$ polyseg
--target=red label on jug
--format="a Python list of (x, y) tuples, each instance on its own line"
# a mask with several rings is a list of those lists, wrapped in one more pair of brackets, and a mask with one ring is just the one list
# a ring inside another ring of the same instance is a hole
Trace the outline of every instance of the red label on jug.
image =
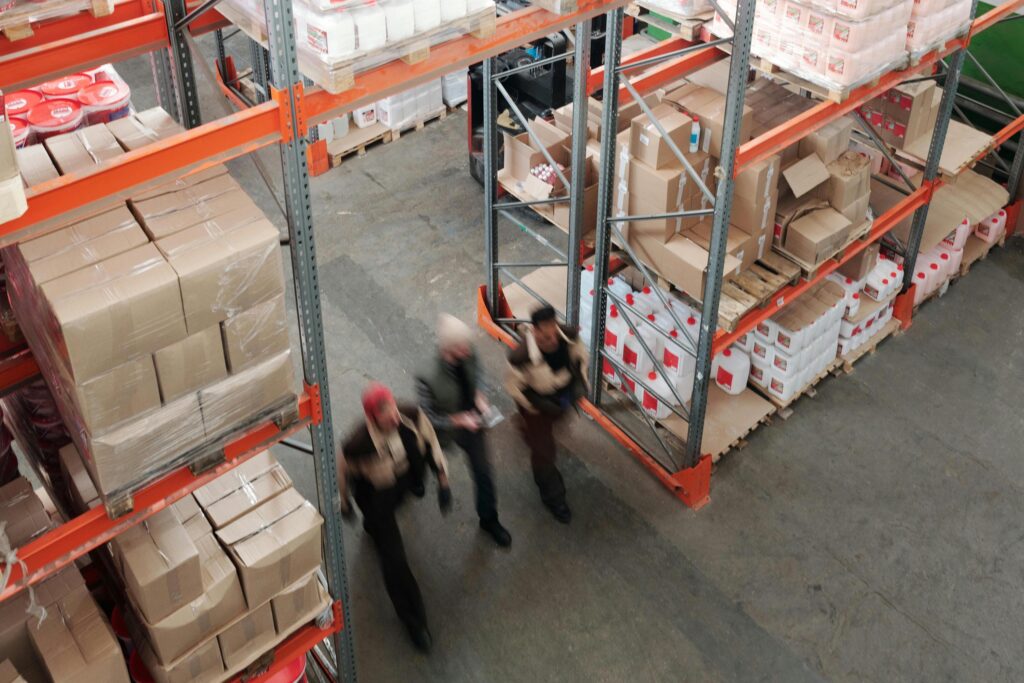
[(678, 369), (679, 365), (679, 356), (673, 353), (671, 353), (666, 349), (664, 353), (663, 361), (666, 368), (674, 369)]
[(618, 344), (618, 340), (617, 335), (610, 331), (606, 330), (605, 337), (605, 346), (607, 347), (616, 348)]
[(716, 379), (716, 381), (721, 385), (728, 388), (732, 388), (733, 374), (729, 372), (724, 368), (719, 367)]
[(653, 414), (653, 413), (657, 412), (658, 406), (658, 399), (645, 390), (643, 394), (642, 404), (644, 409), (648, 412)]
[(636, 352), (632, 349), (628, 347), (624, 347), (623, 352), (623, 359), (626, 365), (633, 368), (637, 368), (638, 356)]

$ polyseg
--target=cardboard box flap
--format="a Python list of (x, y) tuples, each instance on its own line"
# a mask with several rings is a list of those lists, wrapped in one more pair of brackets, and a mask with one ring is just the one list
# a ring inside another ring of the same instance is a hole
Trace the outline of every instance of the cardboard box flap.
[(228, 174), (228, 168), (223, 165), (219, 165), (198, 171), (159, 186), (137, 194), (131, 198), (132, 203), (143, 201), (167, 194), (172, 194), (214, 178)]
[(80, 294), (84, 291), (132, 274), (158, 268), (166, 264), (165, 260), (153, 244), (144, 244), (137, 247), (42, 284), (41, 288), (45, 296), (52, 302), (69, 295)]
[(83, 587), (47, 606), (48, 617), (29, 626), (30, 639), (51, 680), (58, 681), (109, 681), (113, 683), (127, 683), (128, 677), (123, 656), (109, 624), (96, 605), (88, 591)]
[(254, 479), (280, 466), (277, 460), (270, 451), (266, 450), (259, 453), (235, 468), (196, 490), (193, 494), (199, 506), (205, 508), (240, 489), (246, 487)]
[(278, 466), (257, 476), (228, 495), (210, 504), (206, 509), (207, 516), (215, 528), (221, 528), (229, 524), (245, 513), (286, 490), (292, 486), (292, 482), (282, 466)]
[(172, 513), (181, 524), (185, 524), (191, 519), (201, 513), (200, 508), (193, 494), (188, 494), (171, 505), (170, 508)]
[(18, 248), (28, 263), (53, 255), (124, 227), (138, 224), (125, 206), (121, 205), (110, 211), (85, 219), (42, 236), (19, 243)]
[(798, 199), (823, 183), (829, 180), (829, 175), (827, 167), (816, 154), (812, 154), (783, 169), (782, 174), (794, 195)]
[(0, 664), (0, 683), (26, 683), (25, 680), (9, 660), (3, 660)]
[[(287, 554), (295, 541), (311, 531), (319, 529), (323, 521), (316, 508), (293, 489), (289, 489), (241, 518), (228, 527), (217, 532), (221, 541), (230, 546), (233, 553), (245, 567), (256, 568), (278, 562), (283, 554)], [(282, 505), (275, 505), (275, 501), (281, 501)], [(294, 496), (287, 495), (294, 492)]]
[(148, 239), (143, 231), (136, 224), (129, 224), (93, 239), (86, 243), (69, 247), (47, 257), (39, 259), (29, 264), (29, 270), (36, 282), (41, 284), (133, 248), (146, 244)]

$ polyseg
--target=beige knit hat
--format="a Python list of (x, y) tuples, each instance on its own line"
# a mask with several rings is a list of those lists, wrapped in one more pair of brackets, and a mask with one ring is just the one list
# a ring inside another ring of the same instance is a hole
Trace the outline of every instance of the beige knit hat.
[(471, 346), (473, 342), (472, 337), (472, 333), (469, 327), (459, 319), (449, 314), (441, 314), (438, 319), (437, 331), (438, 345), (440, 348), (445, 349), (465, 344)]

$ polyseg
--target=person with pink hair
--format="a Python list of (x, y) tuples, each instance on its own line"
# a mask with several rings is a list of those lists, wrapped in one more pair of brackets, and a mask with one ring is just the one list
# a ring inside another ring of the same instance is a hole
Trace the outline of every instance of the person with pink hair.
[(441, 511), (447, 515), (453, 505), (448, 479), (447, 463), (432, 424), (418, 407), (397, 404), (390, 389), (375, 381), (365, 388), (362, 398), (365, 421), (356, 427), (342, 443), (338, 467), (339, 492), (342, 512), (348, 518), (353, 514), (348, 488), (363, 516), (363, 526), (376, 545), (387, 592), (414, 645), (423, 652), (429, 651), (432, 643), (423, 600), (418, 584), (409, 566), (395, 512), (409, 490), (421, 490), (426, 467), (433, 469), (438, 481), (438, 501)]

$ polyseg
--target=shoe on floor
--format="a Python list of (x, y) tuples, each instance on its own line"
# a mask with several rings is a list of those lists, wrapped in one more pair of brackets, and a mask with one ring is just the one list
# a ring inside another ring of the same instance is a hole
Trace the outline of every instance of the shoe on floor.
[(496, 518), (492, 520), (480, 520), (480, 528), (488, 534), (499, 547), (506, 548), (511, 546), (512, 540), (510, 533)]
[(425, 625), (416, 625), (408, 624), (407, 630), (414, 645), (421, 653), (429, 653), (432, 647), (432, 637), (428, 629)]
[(423, 498), (425, 495), (425, 486), (423, 482), (415, 482), (410, 485), (409, 490), (415, 497), (419, 498)]
[(563, 524), (570, 524), (572, 517), (571, 511), (567, 504), (563, 503), (558, 505), (549, 506), (550, 511), (557, 521)]

